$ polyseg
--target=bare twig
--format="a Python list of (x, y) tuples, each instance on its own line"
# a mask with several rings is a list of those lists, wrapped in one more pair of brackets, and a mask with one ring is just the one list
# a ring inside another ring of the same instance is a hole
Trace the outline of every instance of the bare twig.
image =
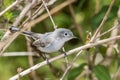
[[(44, 10), (42, 8), (43, 7), (43, 4), (41, 4), (41, 6), (31, 15), (31, 17), (29, 17), (22, 23), (21, 27), (23, 27), (30, 20), (34, 19), (39, 10), (41, 10), (41, 13)], [(42, 10), (41, 10), (42, 9)]]
[(29, 10), (33, 7), (34, 4), (36, 4), (37, 0), (33, 0), (31, 3), (27, 4), (25, 8), (23, 9), (18, 18), (16, 18), (16, 20), (13, 25), (14, 26), (18, 26), (19, 24), (25, 16)]
[(117, 13), (118, 18), (120, 18), (120, 5)]
[(5, 53), (1, 56), (0, 57), (5, 57), (18, 56), (30, 56), (28, 55), (33, 56), (38, 56), (33, 52), (7, 52)]
[[(106, 57), (103, 63), (105, 66), (109, 66), (111, 61), (112, 60), (108, 57), (112, 56), (112, 52), (114, 48), (115, 43), (116, 45), (116, 40), (111, 41), (108, 45), (108, 47), (106, 53)], [(119, 29), (117, 28), (115, 29), (111, 32), (110, 38), (111, 37), (113, 37), (118, 35), (118, 33)], [(119, 23), (115, 21), (114, 26), (120, 26), (120, 24)]]
[[(19, 33), (15, 33), (15, 34), (12, 33), (8, 30), (4, 35), (1, 40), (0, 45), (1, 43), (0, 48), (0, 54), (1, 56), (4, 51), (10, 44), (17, 36)], [(20, 14), (18, 18), (16, 20), (13, 25), (16, 26), (20, 25), (19, 24), (26, 14), (36, 2), (36, 0), (33, 0), (32, 3), (30, 3), (27, 5), (26, 6)], [(13, 35), (12, 36), (12, 34), (13, 34)], [(9, 39), (8, 40), (8, 38), (9, 38)]]
[(110, 5), (103, 19), (101, 23), (94, 34), (90, 41), (90, 42), (94, 42), (95, 40), (95, 39), (99, 33), (102, 29), (103, 26), (107, 19), (110, 12), (115, 1), (116, 0), (112, 0)]
[[(66, 52), (64, 47), (62, 48), (62, 52), (64, 53), (64, 56), (65, 56), (65, 62), (66, 62), (66, 65), (68, 67), (69, 64), (68, 57), (66, 56)], [(64, 52), (65, 52), (65, 53)]]
[[(24, 26), (29, 20), (33, 20), (34, 19), (44, 11), (44, 9), (43, 5), (44, 7), (43, 2), (36, 11), (32, 14), (31, 18), (27, 18), (23, 23), (21, 26)], [(47, 4), (47, 6), (49, 6), (53, 4), (53, 2), (54, 4), (56, 0), (50, 0)]]
[(34, 12), (32, 16), (33, 16), (32, 20), (33, 19), (37, 16), (41, 14), (44, 10), (43, 8), (43, 4), (41, 4), (38, 9)]
[(11, 4), (11, 5), (1, 12), (0, 11), (0, 16), (1, 16), (6, 12), (12, 8), (17, 5), (24, 0), (16, 0), (16, 1)]
[(75, 23), (75, 28), (76, 28), (79, 34), (79, 36), (82, 40), (83, 35), (82, 37), (83, 33), (82, 35), (82, 30), (81, 25), (80, 27), (76, 20), (74, 10), (71, 4), (69, 4), (69, 8), (71, 15), (73, 19), (74, 25)]
[[(33, 50), (31, 46), (31, 42), (32, 43), (30, 39), (27, 37), (26, 36), (27, 44), (27, 48), (28, 52), (32, 52)], [(29, 55), (28, 58), (29, 63), (30, 67), (34, 66), (33, 57), (34, 56)], [(32, 71), (31, 74), (31, 78), (34, 80), (38, 80), (38, 76), (36, 75), (36, 71)], [(31, 30), (30, 28), (29, 31)]]
[(17, 70), (19, 77), (17, 80), (20, 80), (20, 76), (19, 73), (21, 73), (23, 69), (20, 67), (18, 67)]
[(117, 30), (120, 26), (119, 24), (117, 25), (116, 25), (113, 27), (102, 33), (98, 36), (94, 39), (96, 39), (99, 38), (104, 35), (113, 30), (117, 28)]
[(0, 31), (6, 31), (8, 29), (0, 29)]
[(70, 64), (64, 72), (60, 80), (63, 80), (66, 75), (71, 68), (72, 68), (73, 64), (77, 59), (78, 57), (82, 52), (82, 50), (78, 53), (77, 54), (74, 58)]
[[(88, 73), (88, 69), (84, 69), (82, 73), (75, 79), (78, 80), (79, 80)], [(86, 66), (85, 65), (85, 67), (86, 67)]]
[[(77, 0), (72, 0), (68, 1), (68, 0), (64, 2), (54, 8), (50, 10), (50, 14), (52, 15), (58, 12), (65, 7), (72, 3), (76, 1)], [(36, 19), (25, 24), (26, 28), (29, 27), (31, 27), (45, 19), (49, 16), (48, 13), (46, 13)]]
[[(43, 2), (40, 7), (39, 6), (38, 10), (35, 11), (35, 15), (34, 16), (32, 19), (34, 19), (43, 12), (45, 8), (43, 6)], [(57, 1), (55, 0), (49, 0), (46, 5), (49, 6), (55, 3)]]
[(88, 73), (86, 74), (87, 76), (87, 80), (93, 80), (92, 73), (92, 67), (94, 63), (92, 63), (92, 60), (90, 55), (89, 50), (86, 50), (86, 56), (87, 60), (86, 58), (87, 62), (88, 70), (87, 68)]
[(44, 1), (45, 0), (42, 0), (43, 3), (48, 14), (52, 23), (54, 27), (55, 30), (57, 27), (55, 24), (55, 23), (47, 7)]
[[(111, 41), (120, 39), (120, 36), (116, 36), (106, 39), (98, 41), (94, 43), (89, 43), (85, 45), (74, 49), (67, 52), (67, 55), (69, 55), (84, 49), (90, 48), (95, 46), (103, 44)], [(18, 75), (16, 75), (10, 78), (9, 80), (16, 80), (19, 76), (20, 74), (21, 77), (31, 72), (32, 71), (33, 71), (41, 67), (42, 66), (46, 65), (48, 63), (45, 61), (42, 62), (37, 64), (30, 68), (29, 68), (26, 70), (22, 72)], [(64, 54), (60, 54), (62, 55), (59, 55), (53, 58), (49, 59), (49, 62), (52, 62), (64, 57)]]
[(113, 77), (112, 79), (115, 80), (119, 80), (120, 76), (120, 66), (117, 71)]

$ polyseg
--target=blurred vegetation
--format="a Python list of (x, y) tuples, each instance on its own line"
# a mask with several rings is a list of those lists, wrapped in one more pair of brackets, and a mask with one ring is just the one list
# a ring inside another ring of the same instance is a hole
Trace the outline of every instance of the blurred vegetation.
[[(111, 0), (77, 0), (76, 2), (72, 4), (72, 8), (73, 8), (75, 14), (74, 15), (76, 19), (77, 24), (81, 27), (82, 35), (82, 37), (79, 37), (79, 35), (78, 31), (75, 26), (70, 10), (70, 8), (68, 6), (63, 9), (55, 14), (54, 13), (53, 18), (57, 26), (60, 27), (71, 29), (75, 35), (80, 39), (78, 40), (73, 40), (65, 44), (65, 50), (68, 51), (75, 48), (83, 45), (86, 44), (86, 36), (88, 35), (87, 31), (89, 31), (93, 34), (98, 27), (102, 20), (110, 4)], [(0, 80), (7, 80), (14, 75), (17, 74), (17, 68), (20, 67), (24, 70), (30, 67), (28, 57), (24, 57), (19, 56), (15, 57), (0, 57)], [(91, 73), (94, 74), (97, 78), (97, 80), (112, 80), (112, 76), (118, 71), (120, 63), (120, 57), (118, 53), (114, 50), (113, 50), (112, 55), (113, 53), (113, 56), (108, 67), (105, 66), (100, 63), (92, 67), (93, 72)], [(52, 74), (51, 70), (50, 69), (47, 65), (36, 70), (36, 74), (39, 80), (58, 80), (62, 75), (66, 66), (65, 67), (66, 64), (64, 63), (65, 59), (63, 58), (52, 63), (53, 66), (56, 72), (56, 75)], [(75, 63), (74, 62), (75, 66), (70, 70), (65, 78), (65, 80), (85, 80), (89, 77), (86, 76), (88, 75), (80, 77), (81, 74), (84, 70), (85, 72), (85, 67), (88, 65), (87, 56), (87, 51), (84, 51), (79, 57)], [(19, 17), (20, 12), (21, 11), (17, 9), (17, 7), (14, 7), (14, 8), (6, 12), (0, 19), (0, 40), (8, 28), (15, 20), (18, 15)], [(5, 52), (26, 52), (27, 50), (27, 43), (26, 38), (22, 35), (21, 35), (17, 37), (7, 49)], [(102, 32), (103, 32), (111, 28), (114, 24), (114, 22), (117, 18), (117, 12), (120, 5), (120, 0), (116, 0), (112, 9), (105, 24), (104, 25)], [(32, 29), (33, 32), (38, 32), (43, 33), (54, 30), (53, 26), (49, 18), (48, 18), (35, 25)], [(93, 56), (95, 52), (96, 53), (100, 54), (104, 59), (106, 57), (106, 53), (107, 47), (101, 45), (96, 47), (94, 48), (96, 49), (91, 48), (88, 52), (91, 55), (89, 56)], [(2, 0), (0, 4), (0, 12), (2, 11), (14, 2), (16, 0)], [(51, 9), (56, 6), (64, 2), (64, 0), (57, 0), (56, 3), (49, 7), (49, 9)], [(38, 57), (33, 57), (34, 63), (35, 64), (39, 63), (39, 62), (43, 61), (43, 59)], [(30, 77), (32, 76), (29, 74), (19, 79), (22, 80), (34, 80)], [(68, 56), (69, 61), (72, 61), (76, 54), (71, 54), (73, 55)], [(102, 37), (102, 39), (106, 38), (110, 36), (110, 33)], [(58, 55), (58, 53), (54, 53), (49, 56), (53, 57)], [(24, 6), (24, 1), (21, 5), (23, 8)], [(120, 41), (118, 41), (118, 46), (120, 43)], [(119, 78), (116, 80), (120, 80), (120, 76)], [(120, 49), (120, 45), (118, 48)], [(18, 5), (19, 8), (20, 5)]]

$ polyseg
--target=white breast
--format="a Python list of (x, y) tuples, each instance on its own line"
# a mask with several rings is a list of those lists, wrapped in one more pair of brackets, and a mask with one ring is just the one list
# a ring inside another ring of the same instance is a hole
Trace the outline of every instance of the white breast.
[(45, 47), (38, 47), (39, 50), (46, 53), (51, 53), (56, 52), (62, 48), (64, 44), (64, 42), (59, 39), (55, 39), (52, 43)]

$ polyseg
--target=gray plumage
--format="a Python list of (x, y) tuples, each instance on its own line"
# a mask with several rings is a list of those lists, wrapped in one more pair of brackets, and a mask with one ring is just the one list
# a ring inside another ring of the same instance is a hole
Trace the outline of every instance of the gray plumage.
[[(74, 38), (75, 38), (75, 37), (72, 32), (68, 29), (63, 28), (59, 28), (57, 29), (52, 32), (48, 32), (44, 34), (37, 33), (26, 31), (21, 32), (23, 33), (23, 34), (33, 38), (35, 41), (34, 40), (33, 45), (37, 47), (40, 51), (47, 53), (57, 52), (59, 50), (64, 46), (65, 42), (66, 42)], [(14, 28), (15, 27), (11, 27), (10, 31), (11, 29), (11, 31), (15, 31)], [(19, 29), (18, 30), (19, 32)]]

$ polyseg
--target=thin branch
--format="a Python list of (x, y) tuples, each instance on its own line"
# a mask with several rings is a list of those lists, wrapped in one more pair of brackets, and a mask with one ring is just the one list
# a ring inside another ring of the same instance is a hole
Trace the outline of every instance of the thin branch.
[(16, 18), (16, 20), (13, 25), (14, 26), (18, 26), (19, 24), (25, 16), (30, 9), (34, 6), (35, 3), (36, 5), (37, 0), (33, 0), (31, 3), (27, 4), (25, 8), (23, 9), (18, 18)]
[(120, 76), (120, 66), (117, 71), (113, 77), (112, 79), (115, 80), (119, 80)]
[[(66, 53), (68, 55), (72, 54), (81, 50), (93, 47), (99, 45), (106, 43), (111, 41), (120, 39), (120, 36), (116, 36), (106, 39), (98, 41), (94, 43), (89, 43), (85, 45), (71, 50)], [(19, 75), (16, 75), (10, 78), (9, 80), (15, 80), (19, 78), (19, 76), (20, 74), (21, 77), (31, 72), (32, 71), (33, 71), (47, 64), (47, 61), (43, 61), (43, 62), (37, 64), (32, 67), (27, 69), (19, 74)], [(64, 57), (64, 54), (60, 54), (62, 55), (59, 55), (50, 59), (49, 60), (50, 63)]]
[[(66, 1), (65, 1), (54, 8), (50, 10), (50, 14), (52, 15), (58, 12), (62, 9), (70, 4), (74, 3), (76, 0), (68, 0)], [(36, 19), (25, 24), (26, 29), (27, 27), (31, 27), (38, 23), (42, 21), (48, 17), (49, 17), (48, 13), (46, 13)]]
[[(39, 6), (38, 11), (37, 9), (35, 13), (38, 13), (36, 14), (35, 14), (33, 18), (32, 19), (32, 20), (36, 18), (37, 16), (38, 18), (38, 14), (39, 15), (43, 12), (45, 8), (43, 6), (43, 2), (41, 5), (41, 9)], [(49, 0), (49, 3), (48, 1), (46, 5), (49, 6), (55, 3), (57, 1), (55, 0)]]
[[(85, 68), (81, 74), (76, 78), (76, 80), (80, 80), (82, 77), (87, 75), (88, 71), (89, 70)], [(86, 80), (87, 80), (87, 79), (86, 78)]]
[(102, 33), (98, 36), (94, 39), (96, 39), (99, 38), (104, 35), (113, 30), (117, 28), (118, 30), (120, 26), (119, 23), (117, 24), (118, 23), (114, 23), (118, 25), (115, 25), (115, 26)]
[(52, 23), (54, 27), (54, 29), (57, 29), (57, 26), (56, 26), (54, 21), (49, 11), (49, 10), (46, 5), (44, 1), (45, 0), (42, 0), (43, 3), (48, 14)]
[(31, 17), (29, 17), (24, 21), (20, 27), (22, 27), (30, 20), (34, 19), (36, 14), (38, 13), (38, 11), (42, 9), (41, 13), (43, 11), (42, 6), (43, 8), (43, 4), (41, 4), (39, 8), (33, 13)]
[(0, 31), (6, 31), (8, 29), (0, 29)]
[(16, 0), (16, 1), (11, 4), (11, 5), (1, 12), (0, 11), (0, 16), (1, 16), (6, 12), (15, 6), (22, 2), (24, 0)]
[(3, 53), (10, 44), (20, 33), (19, 32), (17, 33), (12, 34), (14, 35), (9, 36), (9, 38), (4, 40), (5, 41), (0, 41), (0, 56), (4, 55), (3, 54)]
[[(32, 41), (26, 36), (25, 36), (27, 43), (26, 42), (28, 52), (32, 52), (33, 50), (31, 46)], [(33, 56), (29, 55), (28, 57), (29, 65), (30, 67), (34, 66)], [(32, 71), (30, 75), (33, 80), (38, 80), (38, 75), (37, 77), (36, 71)], [(31, 10), (29, 13), (29, 17), (31, 17)], [(31, 31), (31, 28), (29, 28), (28, 31)]]
[(71, 68), (72, 68), (73, 64), (77, 59), (82, 52), (82, 49), (81, 51), (77, 53), (77, 54), (74, 58), (70, 64), (64, 72), (60, 80), (63, 80), (66, 75)]
[[(107, 46), (108, 46), (108, 47), (106, 51), (106, 58), (105, 58), (103, 63), (105, 66), (109, 66), (111, 62), (111, 59), (108, 57), (112, 56), (113, 51), (114, 47), (115, 43), (116, 45), (116, 40), (111, 41)], [(113, 37), (118, 35), (118, 33), (119, 29), (117, 28), (115, 29), (111, 32), (110, 38), (111, 37)], [(115, 23), (114, 26), (118, 26), (117, 25), (119, 26), (120, 24), (119, 23)]]
[[(36, 11), (32, 14), (31, 18), (27, 18), (23, 23), (21, 26), (24, 26), (29, 20), (33, 20), (34, 19), (44, 11), (44, 9), (43, 5), (44, 7), (43, 2)], [(56, 0), (50, 0), (47, 4), (47, 6), (49, 6), (53, 4), (53, 2), (54, 4)]]
[(71, 15), (73, 19), (74, 25), (75, 23), (75, 28), (76, 28), (79, 34), (79, 36), (82, 40), (83, 38), (82, 34), (83, 36), (81, 25), (80, 27), (76, 20), (75, 15), (74, 8), (73, 10), (72, 4), (69, 4), (69, 8)]
[[(20, 14), (16, 19), (16, 20), (13, 24), (13, 26), (18, 26), (19, 24), (25, 16), (27, 13), (33, 6), (36, 2), (38, 0), (33, 0), (32, 3), (27, 4)], [(2, 38), (2, 41), (7, 39), (11, 34), (10, 30), (9, 32), (8, 30)]]
[(28, 55), (33, 56), (38, 56), (33, 52), (7, 52), (5, 53), (1, 56), (0, 57), (5, 57), (18, 56), (30, 56)]
[(116, 0), (112, 0), (110, 5), (103, 19), (101, 23), (94, 34), (90, 41), (90, 42), (94, 42), (96, 37), (97, 37), (98, 33), (101, 31), (103, 26), (107, 19), (110, 12), (115, 1)]
[(87, 76), (87, 80), (93, 80), (92, 73), (92, 68), (94, 63), (92, 63), (92, 60), (90, 55), (89, 50), (86, 49), (86, 56), (88, 71), (87, 69), (88, 73), (86, 74)]
[(115, 46), (114, 44), (114, 48), (117, 53), (120, 54), (120, 51), (117, 43)]
[(41, 4), (38, 9), (34, 12), (32, 16), (33, 16), (32, 20), (33, 19), (39, 14), (39, 15), (44, 11), (43, 6), (43, 4)]
[[(109, 66), (111, 61), (112, 60), (108, 57), (111, 57), (113, 52), (114, 46), (115, 44), (116, 46), (116, 40), (115, 40), (113, 41), (112, 41), (107, 45), (108, 47), (106, 51), (106, 57), (103, 62), (103, 63), (105, 66)], [(115, 28), (111, 33), (110, 37), (117, 36), (119, 31), (119, 29), (118, 29), (120, 26), (120, 24), (119, 19), (118, 21), (114, 21), (114, 27), (118, 26), (119, 27)], [(118, 9), (118, 11), (119, 13), (120, 9)], [(120, 17), (119, 15), (118, 13), (118, 17)]]
[(63, 46), (62, 51), (65, 57), (66, 66), (68, 67), (69, 63), (68, 58), (68, 56), (66, 56), (66, 52), (64, 47)]
[[(2, 55), (2, 54), (5, 50), (10, 44), (19, 34), (20, 33), (12, 33), (8, 30), (4, 35), (1, 40), (0, 45), (1, 43), (0, 48), (0, 55)], [(25, 16), (26, 14), (36, 2), (36, 0), (33, 0), (32, 3), (30, 3), (27, 5), (26, 6), (22, 11), (19, 16), (16, 20), (13, 25), (16, 26), (18, 26), (21, 21)], [(12, 34), (13, 34), (13, 35), (12, 36)]]

